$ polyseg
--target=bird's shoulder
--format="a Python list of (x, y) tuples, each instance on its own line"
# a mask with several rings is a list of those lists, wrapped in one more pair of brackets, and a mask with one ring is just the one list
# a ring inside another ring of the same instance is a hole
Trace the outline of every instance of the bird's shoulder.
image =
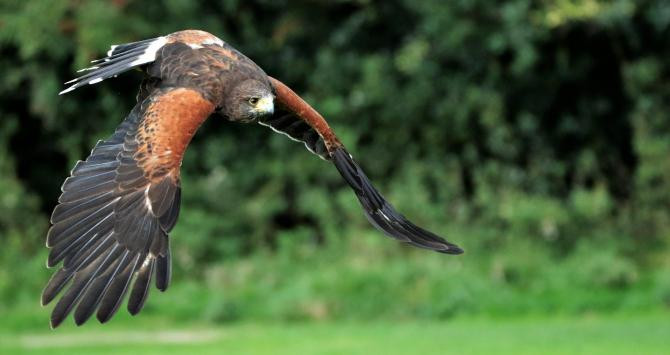
[(158, 51), (155, 62), (148, 67), (147, 71), (150, 76), (159, 78), (166, 84), (197, 89), (210, 101), (218, 105), (222, 99), (226, 88), (234, 85), (245, 78), (259, 78), (267, 81), (265, 72), (251, 60), (233, 47), (217, 37), (206, 32), (197, 30), (186, 30), (173, 33), (167, 36), (166, 44)]

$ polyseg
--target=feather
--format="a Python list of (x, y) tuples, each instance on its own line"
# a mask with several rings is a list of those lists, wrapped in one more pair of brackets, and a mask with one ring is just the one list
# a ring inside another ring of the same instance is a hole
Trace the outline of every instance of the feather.
[(115, 313), (118, 309), (127, 289), (139, 260), (140, 255), (136, 254), (130, 259), (132, 260), (112, 282), (106, 291), (100, 303), (97, 314), (97, 319), (102, 323), (107, 322)]
[(424, 229), (417, 226), (408, 220), (394, 209), (375, 188), (359, 166), (343, 148), (339, 147), (331, 152), (333, 162), (345, 181), (351, 186), (364, 209), (367, 218), (371, 224), (388, 236), (408, 243), (415, 246), (449, 254), (460, 254), (464, 251), (457, 246)]
[(51, 327), (54, 328), (61, 324), (64, 319), (68, 315), (83, 293), (92, 281), (100, 272), (105, 270), (110, 265), (113, 260), (110, 260), (111, 252), (110, 252), (105, 255), (100, 257), (94, 262), (90, 264), (82, 273), (76, 273), (72, 284), (68, 290), (58, 302), (52, 312), (51, 319)]
[(161, 291), (166, 291), (170, 283), (171, 275), (171, 260), (170, 262), (171, 255), (170, 250), (169, 243), (167, 243), (165, 253), (157, 256), (156, 265), (156, 287)]
[(50, 220), (52, 224), (56, 224), (62, 222), (74, 223), (76, 220), (81, 219), (83, 215), (87, 215), (102, 208), (106, 205), (110, 203), (113, 199), (117, 198), (113, 191), (107, 191), (109, 192), (94, 197), (82, 203), (64, 203), (57, 205), (53, 212)]
[(43, 291), (41, 299), (41, 303), (43, 306), (49, 304), (55, 297), (63, 288), (72, 277), (74, 275), (73, 271), (61, 268), (56, 272), (54, 273)]
[(82, 299), (76, 309), (74, 314), (75, 324), (80, 325), (87, 321), (96, 309), (106, 291), (115, 277), (121, 270), (125, 268), (128, 257), (128, 251), (123, 251), (117, 244), (113, 250), (118, 252), (121, 256), (117, 256), (115, 261), (108, 271), (96, 278), (90, 287), (86, 291)]
[(145, 261), (137, 273), (133, 287), (129, 298), (127, 307), (130, 314), (135, 315), (141, 310), (147, 298), (150, 288), (152, 275), (154, 271), (155, 262), (155, 258), (150, 256)]
[(55, 266), (59, 262), (69, 255), (77, 253), (80, 248), (89, 245), (109, 232), (111, 223), (113, 222), (112, 217), (113, 213), (111, 211), (107, 216), (100, 220), (93, 223), (83, 225), (78, 228), (67, 231), (71, 234), (56, 242), (49, 255), (48, 262), (49, 267)]
[[(49, 268), (62, 262), (62, 266), (52, 277), (43, 291), (42, 302), (46, 305), (63, 292), (52, 312), (52, 327), (58, 326), (76, 306), (74, 317), (76, 324), (84, 324), (97, 309), (97, 318), (102, 321), (108, 321), (119, 307), (134, 275), (138, 275), (129, 307), (130, 312), (138, 313), (145, 302), (153, 273), (157, 273), (156, 285), (164, 290), (169, 283), (170, 271), (167, 232), (176, 223), (180, 201), (180, 191), (177, 180), (170, 174), (161, 178), (154, 173), (152, 181), (145, 177), (145, 173), (134, 158), (140, 146), (137, 139), (137, 127), (147, 113), (147, 103), (174, 89), (165, 89), (154, 92), (141, 103), (137, 104), (126, 119), (108, 139), (98, 142), (86, 160), (77, 162), (63, 186), (63, 192), (51, 217), (52, 225), (47, 236), (47, 245), (51, 250), (47, 261)], [(142, 262), (147, 258), (152, 260), (147, 263)]]
[(93, 66), (79, 71), (87, 73), (67, 82), (64, 84), (71, 84), (69, 87), (59, 93), (59, 95), (67, 93), (87, 84), (94, 84), (102, 81), (105, 79), (116, 76), (135, 67), (150, 63), (154, 61), (157, 53), (167, 42), (167, 37), (158, 37), (153, 39), (115, 46), (108, 53), (108, 57), (95, 61)]

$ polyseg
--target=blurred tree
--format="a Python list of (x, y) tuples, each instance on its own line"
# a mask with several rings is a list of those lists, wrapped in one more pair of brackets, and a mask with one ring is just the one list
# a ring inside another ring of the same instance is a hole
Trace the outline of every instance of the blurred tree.
[[(425, 219), (421, 224), (478, 223), (505, 232), (536, 236), (563, 251), (571, 251), (580, 238), (601, 227), (623, 232), (610, 238), (643, 240), (653, 247), (667, 235), (670, 194), (669, 143), (670, 5), (664, 0), (567, 0), (548, 2), (517, 0), (494, 3), (482, 0), (444, 1), (439, 0), (245, 1), (38, 1), (4, 0), (0, 5), (0, 114), (3, 118), (0, 148), (7, 160), (0, 173), (21, 189), (11, 192), (35, 200), (26, 207), (11, 205), (12, 210), (27, 208), (45, 221), (58, 196), (59, 186), (76, 159), (82, 159), (97, 140), (108, 135), (133, 105), (139, 74), (132, 73), (63, 97), (56, 95), (76, 69), (101, 56), (111, 44), (132, 41), (191, 27), (211, 31), (248, 55), (269, 73), (289, 83), (325, 115), (371, 176), (407, 214)], [(174, 235), (184, 236), (189, 248), (177, 252), (184, 268), (241, 255), (261, 246), (276, 247), (284, 231), (309, 234), (317, 243), (337, 239), (344, 219), (367, 229), (335, 171), (327, 171), (300, 146), (260, 128), (252, 129), (212, 119), (201, 129), (184, 161), (184, 212)], [(584, 195), (602, 202), (605, 212), (579, 209)], [(511, 201), (535, 201), (525, 215)], [(44, 235), (26, 232), (30, 242), (41, 246)]]

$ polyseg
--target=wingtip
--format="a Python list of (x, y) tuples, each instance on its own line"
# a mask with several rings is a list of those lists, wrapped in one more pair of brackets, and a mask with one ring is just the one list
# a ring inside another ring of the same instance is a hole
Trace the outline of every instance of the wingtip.
[(133, 315), (133, 317), (139, 314), (142, 309), (142, 306), (136, 307), (129, 307), (131, 306), (127, 307), (127, 310), (132, 317)]
[(76, 86), (73, 85), (66, 89), (58, 93), (59, 96), (67, 93), (72, 91), (76, 89)]
[(53, 299), (47, 292), (46, 288), (42, 293), (40, 297), (40, 303), (41, 307), (46, 307)]
[(461, 248), (455, 245), (450, 245), (445, 249), (441, 250), (437, 250), (440, 252), (445, 254), (456, 255), (460, 255), (464, 253), (464, 250)]
[(354, 191), (358, 198), (370, 223), (379, 230), (388, 236), (420, 248), (431, 250), (446, 254), (458, 255), (464, 252), (461, 248), (445, 240), (441, 237), (416, 225), (394, 209), (392, 205), (379, 193), (349, 153), (340, 145), (331, 150), (331, 159), (340, 173)]
[(90, 314), (85, 314), (87, 315), (82, 314), (78, 314), (76, 311), (74, 317), (74, 322), (77, 327), (79, 327), (86, 323), (90, 316)]
[(48, 269), (52, 268), (58, 264), (59, 260), (57, 261), (55, 260), (56, 254), (52, 252), (50, 252), (47, 258), (47, 260), (46, 265)]
[(54, 330), (60, 325), (61, 325), (65, 317), (63, 317), (57, 318), (52, 315), (52, 316), (50, 319), (50, 327), (53, 331)]
[(102, 314), (99, 310), (96, 315), (96, 319), (98, 320), (100, 324), (104, 324), (111, 320), (116, 311)]

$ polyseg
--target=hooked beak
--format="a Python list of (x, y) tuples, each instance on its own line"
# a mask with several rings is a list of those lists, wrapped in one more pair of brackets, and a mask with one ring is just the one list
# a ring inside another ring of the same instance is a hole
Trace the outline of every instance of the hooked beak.
[(259, 99), (259, 100), (255, 107), (257, 111), (261, 114), (265, 115), (269, 115), (274, 113), (274, 96), (272, 95), (268, 95)]

